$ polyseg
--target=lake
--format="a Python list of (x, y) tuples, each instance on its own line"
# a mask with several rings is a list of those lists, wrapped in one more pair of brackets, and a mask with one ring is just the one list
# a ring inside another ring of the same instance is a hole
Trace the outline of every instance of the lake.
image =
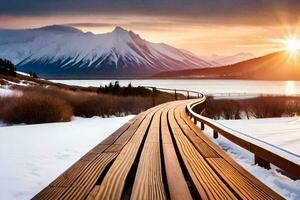
[[(134, 86), (147, 86), (160, 87), (174, 89), (181, 89), (198, 91), (203, 93), (207, 95), (212, 94), (217, 96), (244, 95), (274, 94), (279, 95), (300, 95), (300, 81), (267, 81), (245, 80), (195, 80), (173, 79), (144, 79), (138, 80), (132, 79), (134, 80), (118, 80), (121, 86), (125, 86), (130, 83)], [(52, 81), (71, 85), (88, 86), (103, 86), (115, 81), (117, 80), (52, 80)]]

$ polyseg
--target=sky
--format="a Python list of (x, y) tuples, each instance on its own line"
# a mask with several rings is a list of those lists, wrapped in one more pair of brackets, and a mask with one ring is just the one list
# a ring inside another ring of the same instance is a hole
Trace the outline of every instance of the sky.
[(56, 24), (61, 24), (73, 26), (84, 31), (90, 31), (97, 34), (112, 31), (117, 25), (137, 33), (143, 38), (149, 41), (156, 42), (163, 42), (179, 48), (188, 50), (198, 55), (208, 56), (213, 54), (224, 55), (231, 55), (242, 52), (249, 52), (258, 56), (279, 50), (283, 48), (282, 39), (293, 38), (300, 37), (300, 0), (25, 0), (0, 0), (0, 27), (13, 29), (32, 28)]

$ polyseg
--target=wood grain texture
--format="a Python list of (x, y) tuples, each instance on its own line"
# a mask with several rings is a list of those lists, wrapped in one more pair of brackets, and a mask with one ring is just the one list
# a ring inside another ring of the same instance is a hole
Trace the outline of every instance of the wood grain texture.
[(173, 131), (174, 137), (179, 150), (185, 165), (189, 172), (190, 176), (202, 199), (237, 199), (235, 196), (211, 168), (205, 160), (193, 145), (184, 134), (180, 128), (180, 127), (175, 119), (174, 114), (174, 109), (171, 109), (168, 114), (168, 118), (170, 123), (171, 128)]
[(181, 168), (178, 159), (171, 136), (168, 125), (167, 113), (169, 108), (163, 111), (161, 119), (161, 126), (162, 142), (164, 158), (165, 168), (170, 196), (171, 199), (176, 200), (189, 200), (193, 199), (190, 193), (187, 183), (185, 179)]
[(91, 150), (32, 199), (86, 199), (90, 200), (97, 199), (118, 200), (123, 198), (128, 199), (176, 199), (180, 200), (203, 199), (284, 199), (261, 182), (237, 163), (225, 152), (208, 138), (194, 123), (185, 112), (185, 106), (196, 100), (180, 100), (182, 101), (171, 102), (154, 107), (138, 115), (120, 128), (106, 139)]
[(164, 188), (162, 174), (161, 163), (160, 140), (159, 133), (160, 135), (160, 123), (161, 109), (156, 112), (151, 123), (140, 158), (135, 178), (132, 190), (131, 197), (132, 200), (137, 200), (141, 199), (146, 200), (159, 199), (163, 200), (166, 199), (165, 189)]
[[(180, 114), (181, 118), (190, 128), (190, 129), (208, 145), (218, 153), (222, 159), (223, 159), (235, 170), (235, 174), (239, 177), (239, 174), (236, 174), (236, 172), (240, 173), (243, 177), (239, 178), (245, 178), (252, 184), (252, 188), (248, 189), (251, 190), (256, 190), (258, 189), (260, 193), (263, 193), (263, 197), (266, 199), (283, 199), (282, 197), (267, 186), (260, 181), (246, 170), (242, 167), (229, 156), (231, 155), (228, 154), (219, 147), (214, 143), (204, 134), (200, 128), (193, 123), (191, 121), (188, 116), (185, 112), (185, 108), (183, 106), (180, 108)], [(225, 174), (216, 169), (215, 169), (220, 176), (224, 176)], [(256, 199), (256, 197), (252, 195), (251, 199), (252, 198)], [(225, 182), (229, 184), (227, 181)]]
[[(63, 195), (68, 193), (74, 190), (74, 186), (77, 182), (77, 179), (80, 179), (88, 174), (94, 170), (89, 170), (91, 166), (99, 165), (99, 163), (99, 159), (102, 160), (101, 154), (105, 152), (122, 134), (132, 131), (132, 129), (128, 129), (132, 126), (140, 125), (142, 119), (144, 118), (145, 113), (142, 114), (134, 118), (129, 122), (125, 124), (99, 144), (97, 145), (80, 159), (79, 161), (74, 164), (44, 189), (32, 199), (43, 199), (52, 200), (61, 199), (65, 199)], [(93, 185), (97, 179), (100, 175), (100, 173), (94, 176), (92, 180), (96, 180), (87, 185), (89, 190), (90, 185)], [(115, 153), (114, 156), (110, 158), (110, 161), (116, 157)], [(101, 163), (106, 165), (110, 162), (104, 162), (100, 162)], [(87, 190), (84, 190), (84, 196), (86, 193)]]
[(132, 137), (129, 141), (120, 152), (112, 166), (110, 168), (103, 180), (100, 186), (100, 188), (96, 196), (96, 199), (121, 199), (126, 179), (131, 168), (134, 162), (138, 152), (144, 136), (145, 136), (147, 129), (156, 110), (153, 110), (148, 114), (137, 129)]

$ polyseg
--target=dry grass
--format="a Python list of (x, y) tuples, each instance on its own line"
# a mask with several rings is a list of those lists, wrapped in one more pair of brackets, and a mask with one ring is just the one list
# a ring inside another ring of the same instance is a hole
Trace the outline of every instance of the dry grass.
[(238, 99), (240, 100), (232, 99), (215, 99), (211, 97), (207, 97), (206, 108), (204, 114), (206, 116), (215, 119), (228, 119), (253, 118), (266, 118), (288, 116), (300, 116), (300, 97), (286, 96), (260, 96), (260, 97), (248, 99)]
[[(79, 90), (64, 89), (56, 86), (47, 86), (47, 87), (38, 85), (25, 87), (23, 86), (14, 85), (10, 87), (15, 90), (21, 91), (23, 95), (19, 97), (8, 97), (0, 99), (0, 107), (3, 108), (0, 112), (0, 120), (10, 123), (26, 123), (26, 124), (50, 122), (69, 121), (72, 115), (84, 117), (88, 117), (99, 116), (103, 117), (114, 116), (121, 116), (131, 114), (137, 114), (151, 107), (152, 107), (152, 97), (130, 96), (115, 96), (108, 94), (104, 94)], [(156, 104), (158, 104), (173, 100), (173, 96), (165, 93), (160, 93), (156, 99)], [(14, 113), (21, 113), (17, 115)]]
[[(17, 90), (22, 92), (23, 96), (18, 97), (2, 98), (0, 101), (0, 108), (8, 107), (0, 110), (0, 120), (12, 123), (38, 123), (58, 121), (66, 121), (70, 119), (58, 117), (54, 120), (49, 115), (48, 120), (43, 118), (39, 120), (33, 114), (43, 112), (38, 110), (43, 109), (51, 115), (53, 114), (51, 109), (44, 109), (41, 105), (44, 100), (46, 106), (51, 98), (59, 109), (69, 107), (75, 116), (87, 117), (100, 116), (104, 117), (113, 116), (121, 116), (131, 114), (137, 114), (153, 106), (152, 94), (151, 90), (142, 88), (143, 92), (147, 90), (147, 95), (142, 95), (141, 88), (128, 88), (124, 87), (124, 93), (115, 95), (111, 94), (102, 94), (97, 87), (84, 87), (67, 85), (36, 78), (25, 76), (19, 74), (15, 77), (11, 76), (5, 76), (0, 74), (0, 84), (7, 84), (6, 80), (11, 82), (20, 83), (20, 79), (24, 83), (28, 82), (29, 86), (14, 85), (10, 85), (11, 89)], [(155, 94), (155, 101), (156, 105), (174, 100), (174, 94), (157, 91)], [(24, 106), (28, 108), (27, 113), (20, 115), (18, 119), (12, 118), (15, 116), (11, 113), (17, 113), (13, 111), (20, 109)], [(178, 99), (184, 98), (184, 96), (178, 93)], [(128, 95), (128, 89), (132, 90), (130, 95)], [(57, 106), (61, 103), (61, 107)], [(34, 105), (30, 105), (31, 102)], [(28, 117), (33, 119), (27, 119)], [(32, 113), (29, 112), (31, 109)]]
[(62, 100), (69, 104), (73, 108), (74, 115), (79, 116), (85, 117), (100, 116), (111, 116), (113, 115), (118, 116), (126, 114), (136, 114), (152, 106), (152, 102), (151, 98), (147, 97), (131, 96), (116, 96), (105, 94), (99, 94), (95, 92), (75, 91), (68, 90), (50, 86), (46, 88), (38, 86), (33, 87), (29, 87), (15, 86), (14, 89), (21, 90), (25, 94), (30, 95), (47, 96), (57, 98)]
[(14, 124), (26, 123), (28, 124), (55, 122), (70, 121), (73, 114), (71, 106), (64, 101), (60, 99), (52, 97), (46, 96), (28, 95), (26, 94), (20, 97), (5, 97), (0, 99), (0, 105), (2, 108), (0, 112), (0, 117), (5, 123)]

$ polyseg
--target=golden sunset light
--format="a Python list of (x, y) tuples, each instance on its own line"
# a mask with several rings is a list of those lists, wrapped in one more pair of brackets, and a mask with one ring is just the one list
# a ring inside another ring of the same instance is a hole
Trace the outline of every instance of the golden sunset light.
[(285, 41), (286, 48), (289, 52), (294, 53), (298, 51), (300, 47), (300, 40), (298, 39), (289, 39)]
[(14, 200), (41, 199), (45, 200), (74, 199), (104, 200), (108, 199), (177, 200), (232, 200), (237, 199), (300, 200), (300, 11), (300, 0), (0, 0), (0, 200)]

